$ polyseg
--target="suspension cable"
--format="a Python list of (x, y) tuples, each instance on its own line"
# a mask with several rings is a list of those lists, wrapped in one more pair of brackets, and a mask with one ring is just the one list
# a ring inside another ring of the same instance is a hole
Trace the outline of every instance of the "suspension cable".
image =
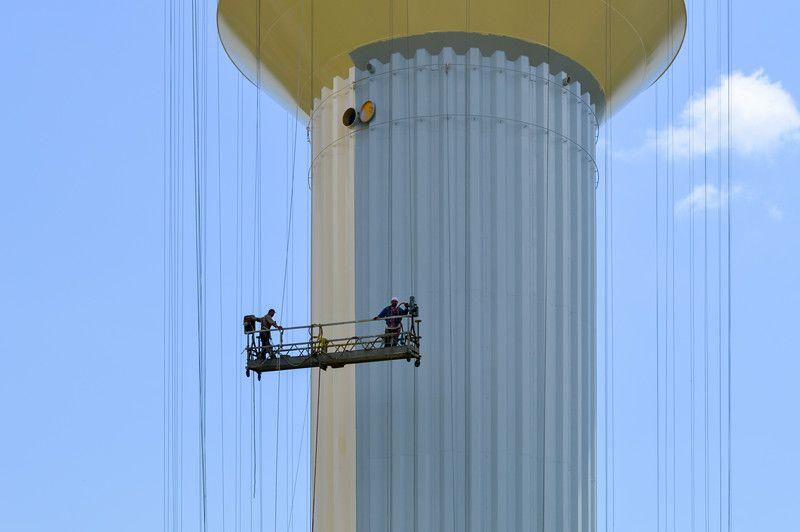
[[(393, 419), (393, 411), (392, 407), (394, 396), (393, 392), (394, 386), (393, 364), (389, 364), (388, 374), (388, 403), (389, 407), (386, 415), (389, 438), (388, 437), (389, 447), (388, 454), (390, 463), (394, 456)], [(388, 183), (387, 206), (387, 212), (392, 213), (394, 154), (393, 132), (395, 125), (395, 121), (391, 121), (387, 124), (389, 129), (388, 140), (388, 166), (387, 179)], [(389, 290), (394, 294), (393, 235), (392, 227), (389, 223), (387, 230), (387, 276), (389, 280)], [(395, 39), (394, 16), (394, 0), (388, 0), (389, 10), (389, 33), (390, 39), (389, 70), (394, 70)], [(390, 87), (389, 98), (390, 119), (394, 117), (396, 111), (393, 86), (392, 86), (394, 75), (389, 80)], [(393, 501), (393, 467), (388, 467), (387, 500)], [(389, 514), (387, 518), (388, 522), (392, 522), (393, 505), (389, 503), (388, 508)]]
[(732, 127), (731, 104), (732, 96), (731, 83), (733, 52), (733, 0), (727, 0), (727, 114), (727, 140), (726, 144), (727, 172), (726, 181), (728, 202), (727, 203), (727, 254), (726, 258), (727, 266), (727, 307), (726, 311), (727, 353), (727, 473), (727, 518), (728, 532), (733, 529), (732, 497), (732, 405), (732, 356), (731, 333), (732, 301), (732, 271), (731, 267), (732, 237), (731, 188), (732, 168)]
[[(315, 419), (315, 433), (313, 453), (313, 468), (311, 514), (311, 532), (315, 530), (316, 505), (317, 499), (316, 487), (318, 452), (321, 382), (323, 377), (323, 372), (317, 370), (317, 389)], [(310, 65), (309, 72), (310, 90), (309, 94), (312, 102), (314, 93), (314, 56), (315, 44), (314, 21), (314, 0), (310, 1)], [(313, 299), (314, 289), (313, 280), (314, 249), (313, 242), (310, 248), (310, 286), (311, 290), (310, 299), (310, 313), (313, 317), (314, 309)], [(310, 230), (313, 238), (314, 209), (313, 206), (313, 187), (311, 190), (311, 217)], [(311, 184), (314, 178), (314, 164), (312, 159), (309, 171)], [(310, 372), (309, 397), (311, 393), (311, 382), (313, 382), (313, 372)]]
[[(262, 230), (261, 207), (261, 71), (261, 53), (262, 45), (261, 22), (261, 14), (262, 0), (256, 0), (256, 36), (257, 40), (255, 102), (256, 109), (255, 132), (254, 213), (253, 254), (252, 282), (255, 295), (253, 299), (253, 306), (261, 309), (262, 288), (261, 277), (261, 236)], [(255, 381), (251, 381), (251, 471), (252, 475), (251, 492), (251, 530), (253, 517), (253, 502), (258, 494), (258, 506), (259, 530), (263, 530), (263, 489), (257, 479), (261, 470), (260, 464), (261, 450), (261, 408), (256, 408), (261, 406), (261, 387), (256, 401)]]
[[(451, 175), (450, 117), (448, 104), (449, 99), (445, 98), (443, 102), (444, 106), (444, 124), (440, 123), (444, 128), (445, 155), (444, 159), (445, 167), (445, 184), (442, 188), (446, 203), (445, 215), (447, 222), (447, 271), (453, 271), (452, 262), (452, 217), (451, 186), (452, 182)], [(453, 363), (453, 327), (452, 314), (447, 311), (447, 318), (449, 323), (447, 351), (448, 359), (447, 373), (449, 374), (449, 394), (451, 462), (451, 492), (455, 494), (455, 440), (454, 383), (453, 373), (455, 367)], [(448, 276), (448, 310), (454, 307), (452, 297), (452, 276)], [(455, 513), (455, 497), (451, 504), (452, 530), (456, 530)], [(445, 94), (447, 94), (447, 82), (445, 78)], [(448, 69), (444, 68), (446, 78), (448, 75)]]
[[(669, 126), (668, 131), (668, 170), (669, 188), (667, 194), (669, 206), (666, 211), (668, 218), (668, 241), (670, 230), (672, 235), (671, 249), (669, 249), (671, 270), (671, 284), (668, 288), (670, 294), (668, 299), (670, 306), (668, 316), (671, 326), (671, 347), (670, 355), (671, 359), (671, 370), (672, 444), (671, 454), (672, 470), (672, 531), (676, 530), (677, 507), (676, 496), (677, 473), (676, 458), (677, 437), (676, 390), (676, 344), (675, 293), (676, 279), (675, 256), (676, 241), (674, 208), (675, 200), (674, 188), (675, 184), (674, 137), (674, 69), (670, 68), (668, 75), (669, 84), (668, 103)], [(674, 0), (669, 0), (669, 28), (672, 28), (674, 7)], [(670, 53), (673, 53), (674, 43), (673, 34), (670, 30)]]
[(162, 15), (164, 24), (162, 39), (163, 52), (162, 79), (163, 84), (162, 131), (162, 221), (163, 228), (162, 241), (163, 264), (162, 279), (162, 398), (162, 530), (166, 532), (169, 526), (169, 501), (170, 497), (169, 476), (170, 459), (169, 448), (170, 435), (168, 406), (169, 402), (169, 363), (171, 352), (169, 347), (170, 335), (169, 327), (171, 312), (169, 295), (170, 285), (168, 278), (170, 271), (170, 238), (171, 234), (170, 199), (169, 195), (172, 175), (170, 171), (171, 154), (167, 145), (171, 142), (171, 106), (170, 91), (172, 71), (170, 62), (172, 51), (170, 36), (170, 4), (165, 1)]
[[(718, 522), (720, 532), (722, 531), (723, 521), (723, 382), (723, 346), (722, 303), (723, 299), (722, 270), (722, 240), (723, 194), (722, 179), (723, 161), (722, 154), (720, 151), (717, 155), (717, 192), (719, 207), (717, 214), (717, 366), (718, 434)], [(717, 0), (716, 6), (717, 12), (717, 64), (719, 73), (720, 87), (717, 96), (717, 145), (719, 151), (723, 147), (722, 138), (723, 99), (722, 88), (723, 73), (722, 58), (722, 13), (721, 0)], [(731, 198), (727, 196), (726, 203), (730, 202)]]
[(221, 501), (221, 509), (222, 531), (225, 532), (226, 518), (225, 514), (226, 500), (225, 486), (226, 482), (225, 457), (225, 407), (224, 364), (224, 327), (225, 319), (223, 301), (224, 297), (223, 282), (223, 221), (222, 198), (222, 181), (221, 162), (222, 156), (221, 141), (220, 82), (220, 55), (221, 41), (216, 38), (216, 92), (217, 146), (217, 191), (218, 239), (218, 272), (219, 278), (218, 294), (219, 316), (219, 343), (220, 347), (219, 358), (220, 416), (220, 449), (221, 461), (220, 465)]
[[(407, 140), (410, 208), (409, 212), (411, 218), (409, 226), (410, 285), (412, 294), (416, 294), (416, 283), (415, 240), (417, 225), (417, 203), (416, 187), (417, 183), (416, 146), (416, 140), (412, 140), (412, 127), (415, 122), (412, 117), (416, 114), (418, 107), (418, 98), (415, 90), (413, 110), (411, 97), (412, 91), (411, 82), (412, 74), (418, 71), (413, 68), (417, 66), (416, 52), (412, 63), (410, 44), (411, 37), (410, 18), (410, 0), (405, 0), (406, 36), (405, 40), (406, 58), (408, 62), (406, 70), (406, 93), (407, 97), (406, 108), (406, 113), (409, 118), (407, 125)], [(417, 371), (412, 373), (412, 401), (413, 439), (413, 505), (413, 521), (415, 528), (418, 521), (418, 467), (417, 442), (418, 438), (417, 423), (418, 398), (417, 393)]]
[[(689, 350), (690, 364), (690, 532), (695, 532), (696, 528), (696, 439), (695, 434), (696, 416), (695, 393), (696, 389), (695, 382), (696, 357), (695, 352), (695, 267), (694, 261), (695, 249), (695, 203), (693, 200), (690, 204), (689, 251), (689, 327), (690, 346)], [(691, 25), (689, 28), (690, 42), (688, 58), (688, 95), (692, 94), (694, 87), (694, 53), (695, 31)], [(695, 190), (694, 153), (695, 151), (693, 129), (691, 126), (688, 130), (689, 143), (689, 166), (690, 196)], [(693, 2), (690, 8), (694, 10)]]
[(659, 179), (658, 164), (659, 142), (658, 99), (658, 91), (659, 81), (654, 82), (655, 147), (654, 154), (655, 169), (654, 206), (655, 217), (654, 221), (655, 237), (655, 349), (656, 359), (655, 363), (656, 421), (656, 532), (660, 532), (661, 528), (661, 469), (660, 465), (661, 437), (660, 378), (660, 330), (659, 265), (660, 238), (659, 231), (659, 204), (658, 189)]
[[(611, 188), (610, 165), (609, 161), (611, 137), (611, 115), (610, 102), (606, 101), (606, 121), (604, 149), (604, 173), (606, 178), (604, 184), (604, 402), (604, 531), (609, 532), (610, 513), (609, 498), (609, 441), (609, 414), (610, 352), (610, 304), (609, 281), (611, 277), (610, 268), (610, 208), (611, 200), (610, 196)], [(610, 64), (611, 26), (609, 5), (606, 1), (604, 5), (605, 25), (605, 84), (609, 88), (611, 71)], [(613, 530), (613, 520), (611, 524)]]
[[(306, 432), (304, 429), (301, 433), (301, 439), (298, 447), (297, 464), (292, 485), (291, 496), (288, 517), (287, 532), (291, 530), (291, 526), (293, 518), (293, 510), (295, 498), (297, 482), (299, 475), (300, 468), (299, 466)], [(304, 416), (301, 424), (302, 428), (306, 426), (306, 422), (308, 418), (308, 414), (311, 404), (310, 406), (309, 396), (306, 396), (307, 400), (304, 409)]]
[[(194, 179), (195, 252), (197, 337), (198, 345), (199, 437), (201, 530), (205, 531), (207, 527), (206, 453), (206, 435), (205, 396), (206, 372), (205, 364), (206, 350), (205, 281), (205, 194), (206, 164), (205, 97), (206, 89), (205, 66), (205, 45), (204, 11), (199, 9), (196, 0), (192, 0), (192, 40), (193, 76), (192, 91), (193, 95)], [(203, 26), (203, 35), (199, 34)]]
[[(465, 156), (464, 167), (464, 219), (465, 278), (464, 294), (470, 294), (471, 255), (470, 210), (471, 171), (469, 143), (470, 139), (470, 84), (471, 47), (470, 38), (470, 0), (465, 0), (465, 44), (464, 78), (465, 82), (464, 95), (464, 152)], [(465, 466), (465, 489), (466, 497), (464, 505), (464, 528), (470, 528), (468, 506), (470, 499), (470, 481), (469, 470)], [(469, 444), (468, 423), (465, 416), (464, 428), (465, 460), (469, 453)], [(464, 372), (464, 404), (469, 405), (469, 398), (468, 371)], [(469, 323), (469, 307), (465, 305), (463, 318), (465, 323)], [(414, 418), (416, 426), (416, 383), (417, 375), (414, 371), (415, 389), (415, 407)], [(471, 351), (467, 345), (466, 353), (471, 359)], [(415, 493), (417, 489), (415, 472)]]
[(704, 392), (704, 428), (703, 432), (704, 442), (704, 518), (705, 532), (710, 532), (710, 515), (709, 506), (710, 502), (709, 441), (709, 342), (708, 336), (709, 324), (708, 266), (708, 108), (708, 96), (707, 64), (708, 54), (707, 50), (708, 30), (708, 0), (703, 0), (703, 318)]
[[(235, 275), (235, 310), (237, 316), (242, 314), (243, 290), (243, 256), (242, 233), (243, 158), (243, 85), (242, 74), (238, 72), (237, 79), (236, 125), (236, 191), (235, 214), (235, 258), (236, 262)], [(235, 379), (236, 403), (235, 407), (236, 429), (235, 474), (236, 478), (235, 499), (235, 532), (241, 532), (242, 526), (242, 513), (241, 494), (243, 481), (241, 464), (242, 444), (242, 380), (238, 377), (239, 371), (238, 361), (235, 361), (233, 374)], [(235, 351), (239, 351), (240, 345), (237, 341)], [(235, 343), (238, 336), (234, 335)]]
[(318, 442), (319, 438), (319, 426), (320, 404), (321, 387), (322, 377), (322, 372), (318, 370), (317, 375), (316, 405), (315, 414), (315, 423), (314, 456), (312, 477), (312, 493), (311, 524), (311, 532), (314, 532), (315, 528), (316, 489), (317, 469)]
[[(297, 126), (299, 119), (299, 103), (296, 103), (294, 114), (294, 129), (292, 135), (291, 164), (287, 159), (287, 168), (289, 172), (287, 176), (288, 197), (287, 230), (285, 249), (285, 255), (282, 292), (281, 293), (281, 315), (283, 315), (288, 273), (289, 257), (289, 247), (291, 239), (293, 223), (294, 197), (294, 182), (296, 165)], [(295, 480), (292, 486), (290, 507), (287, 519), (287, 531), (291, 524), (295, 496), (296, 482), (300, 462), (299, 455), (295, 473)], [(301, 67), (302, 57), (298, 53), (296, 74), (297, 78), (296, 102), (299, 102), (302, 95), (301, 91), (302, 85)], [(278, 463), (277, 440), (276, 443), (276, 459), (275, 466), (276, 472), (275, 481), (276, 503), (275, 514), (277, 520), (277, 493)], [(301, 1), (299, 6), (300, 12), (300, 21), (305, 20), (305, 4)], [(298, 45), (302, 44), (303, 34), (303, 28), (301, 23), (298, 32)], [(289, 394), (293, 406), (293, 393)], [(274, 521), (274, 529), (277, 530), (277, 521)], [(280, 391), (280, 370), (279, 373), (279, 383), (278, 388)], [(287, 138), (287, 158), (289, 142)], [(276, 428), (276, 440), (278, 436), (278, 428)], [(293, 430), (288, 431), (293, 435)], [(289, 410), (294, 411), (293, 407)], [(307, 409), (309, 405), (307, 400)]]
[(546, 451), (547, 443), (546, 433), (547, 421), (547, 391), (548, 333), (547, 323), (550, 312), (548, 303), (549, 267), (549, 210), (550, 198), (549, 194), (550, 160), (550, 145), (551, 141), (550, 130), (551, 87), (553, 74), (551, 70), (551, 36), (552, 0), (547, 1), (547, 55), (546, 59), (547, 71), (545, 104), (546, 114), (546, 129), (544, 133), (545, 164), (544, 187), (544, 201), (545, 205), (544, 224), (544, 294), (543, 306), (544, 308), (543, 359), (542, 388), (544, 391), (542, 405), (542, 427), (541, 450), (542, 454), (541, 465), (542, 470), (541, 501), (541, 530), (546, 531), (546, 483), (547, 479), (546, 470), (547, 455)]

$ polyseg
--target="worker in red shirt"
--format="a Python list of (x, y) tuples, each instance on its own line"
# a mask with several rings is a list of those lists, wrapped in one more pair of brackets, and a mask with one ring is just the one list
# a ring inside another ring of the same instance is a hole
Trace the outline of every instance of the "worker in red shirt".
[(391, 299), (390, 305), (386, 307), (376, 316), (372, 319), (385, 319), (386, 325), (384, 336), (384, 346), (387, 347), (397, 346), (400, 334), (402, 330), (402, 319), (399, 317), (409, 314), (409, 304), (405, 302), (400, 303), (396, 296)]

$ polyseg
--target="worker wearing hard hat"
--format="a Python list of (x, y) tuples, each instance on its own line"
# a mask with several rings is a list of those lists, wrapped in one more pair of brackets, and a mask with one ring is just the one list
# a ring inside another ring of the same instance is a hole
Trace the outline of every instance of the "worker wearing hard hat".
[(409, 313), (409, 304), (405, 302), (400, 303), (396, 296), (391, 299), (390, 305), (386, 307), (376, 316), (372, 319), (385, 319), (386, 325), (384, 336), (384, 343), (385, 347), (397, 346), (400, 334), (402, 330), (402, 320), (400, 317)]
[(269, 353), (271, 359), (277, 357), (275, 356), (271, 342), (271, 328), (275, 328), (279, 330), (284, 330), (275, 320), (274, 317), (276, 312), (275, 309), (270, 309), (267, 314), (260, 318), (258, 318), (260, 325), (259, 335), (261, 343), (261, 348), (259, 351), (261, 359), (265, 358), (265, 354)]

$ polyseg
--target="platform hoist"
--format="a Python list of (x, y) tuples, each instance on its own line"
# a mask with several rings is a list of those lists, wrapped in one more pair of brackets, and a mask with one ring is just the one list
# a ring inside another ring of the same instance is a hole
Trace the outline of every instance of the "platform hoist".
[[(246, 377), (254, 372), (260, 381), (262, 373), (317, 367), (323, 370), (354, 364), (398, 360), (414, 361), (414, 367), (419, 367), (421, 359), (420, 350), (420, 329), (419, 308), (413, 296), (409, 300), (406, 314), (392, 316), (390, 319), (401, 321), (399, 332), (379, 331), (369, 331), (388, 318), (376, 318), (270, 329), (270, 333), (278, 332), (278, 342), (264, 341), (261, 333), (266, 330), (255, 330), (258, 319), (253, 315), (244, 316), (243, 323), (246, 340)], [(337, 329), (350, 325), (365, 329), (366, 334), (354, 336), (340, 336), (335, 333)]]

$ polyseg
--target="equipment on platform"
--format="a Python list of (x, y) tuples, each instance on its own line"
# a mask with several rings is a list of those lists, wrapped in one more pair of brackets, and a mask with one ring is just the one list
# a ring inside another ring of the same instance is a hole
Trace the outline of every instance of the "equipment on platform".
[(243, 327), (244, 333), (247, 338), (247, 348), (255, 347), (255, 337), (253, 333), (257, 332), (256, 331), (256, 317), (253, 315), (247, 315), (243, 317)]

